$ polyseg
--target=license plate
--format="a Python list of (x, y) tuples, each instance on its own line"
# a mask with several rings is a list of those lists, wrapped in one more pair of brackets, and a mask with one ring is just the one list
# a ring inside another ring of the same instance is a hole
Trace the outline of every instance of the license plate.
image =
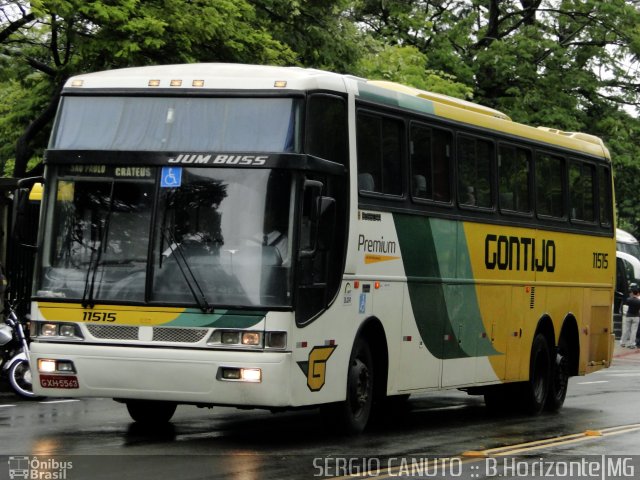
[(76, 376), (64, 376), (44, 375), (40, 375), (40, 384), (42, 388), (72, 389), (76, 389), (80, 387)]

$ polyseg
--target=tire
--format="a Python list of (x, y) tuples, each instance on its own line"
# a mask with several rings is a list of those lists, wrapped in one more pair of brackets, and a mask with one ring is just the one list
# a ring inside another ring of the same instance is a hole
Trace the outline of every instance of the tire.
[(326, 419), (331, 419), (331, 424), (337, 426), (341, 433), (350, 434), (362, 433), (370, 420), (374, 396), (374, 366), (373, 359), (369, 345), (364, 339), (358, 337), (351, 352), (349, 367), (347, 374), (346, 397), (345, 401), (327, 406), (322, 409)]
[(25, 358), (14, 363), (10, 368), (8, 373), (9, 377), (9, 381), (12, 388), (18, 395), (24, 398), (33, 399), (41, 398), (33, 392), (32, 377), (29, 363)]
[(530, 371), (529, 380), (522, 385), (521, 396), (523, 409), (525, 413), (532, 415), (537, 415), (541, 413), (545, 406), (550, 390), (552, 365), (549, 346), (545, 336), (539, 332), (534, 338), (532, 345), (530, 361)]
[(177, 407), (177, 403), (162, 401), (138, 400), (127, 400), (125, 403), (130, 416), (136, 422), (143, 425), (154, 426), (164, 424), (170, 421)]
[(552, 367), (550, 387), (545, 407), (546, 411), (556, 411), (561, 408), (565, 400), (568, 387), (569, 375), (569, 351), (567, 343), (563, 336), (561, 337), (558, 344), (552, 363)]

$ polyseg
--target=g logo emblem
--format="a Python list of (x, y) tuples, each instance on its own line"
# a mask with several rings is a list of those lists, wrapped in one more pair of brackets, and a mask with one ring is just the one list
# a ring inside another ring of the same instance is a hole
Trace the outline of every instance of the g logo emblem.
[(326, 363), (329, 358), (337, 346), (333, 345), (331, 346), (316, 346), (310, 351), (307, 362), (298, 362), (298, 364), (307, 378), (307, 386), (312, 391), (318, 391), (325, 385), (326, 371)]

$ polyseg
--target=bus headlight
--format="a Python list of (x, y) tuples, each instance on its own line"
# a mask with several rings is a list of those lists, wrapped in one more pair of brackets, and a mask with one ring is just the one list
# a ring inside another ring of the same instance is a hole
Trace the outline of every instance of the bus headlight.
[(73, 339), (78, 340), (83, 338), (82, 334), (78, 325), (73, 323), (42, 323), (37, 331), (41, 337), (64, 339)]
[(226, 330), (217, 330), (212, 333), (207, 342), (207, 345), (212, 346), (245, 347), (256, 347), (261, 348), (263, 345), (263, 336), (262, 332), (256, 331)]
[(276, 349), (284, 350), (287, 346), (287, 333), (283, 331), (264, 332), (256, 331), (250, 331), (218, 329), (213, 332), (207, 341), (207, 345), (211, 346), (234, 347), (246, 347)]
[(57, 336), (58, 334), (58, 325), (56, 324), (46, 323), (41, 326), (40, 333), (43, 336), (50, 337)]
[(243, 345), (246, 345), (257, 346), (261, 344), (261, 334), (258, 332), (243, 332), (241, 341)]

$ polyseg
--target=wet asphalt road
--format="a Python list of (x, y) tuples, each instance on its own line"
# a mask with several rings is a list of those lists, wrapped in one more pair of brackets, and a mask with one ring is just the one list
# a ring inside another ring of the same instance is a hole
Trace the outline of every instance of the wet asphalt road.
[[(380, 478), (492, 478), (500, 476), (517, 478), (552, 478), (548, 475), (536, 476), (533, 467), (551, 468), (553, 462), (579, 461), (595, 475), (587, 478), (639, 478), (640, 472), (640, 351), (617, 350), (613, 368), (584, 377), (572, 378), (565, 406), (559, 413), (530, 417), (514, 414), (503, 416), (491, 415), (485, 408), (481, 397), (473, 397), (457, 391), (412, 396), (405, 411), (397, 412), (364, 434), (354, 437), (339, 437), (314, 409), (274, 414), (263, 411), (245, 411), (227, 408), (201, 409), (190, 406), (179, 406), (171, 424), (165, 428), (148, 431), (131, 422), (124, 406), (109, 399), (23, 401), (14, 396), (4, 384), (0, 396), (0, 479), (10, 478), (12, 465), (20, 467), (19, 458), (28, 458), (29, 478), (80, 479), (226, 479), (337, 478), (355, 474)], [(596, 462), (609, 471), (596, 473)], [(561, 477), (557, 470), (547, 470), (554, 478)], [(523, 463), (502, 464), (504, 458)]]

